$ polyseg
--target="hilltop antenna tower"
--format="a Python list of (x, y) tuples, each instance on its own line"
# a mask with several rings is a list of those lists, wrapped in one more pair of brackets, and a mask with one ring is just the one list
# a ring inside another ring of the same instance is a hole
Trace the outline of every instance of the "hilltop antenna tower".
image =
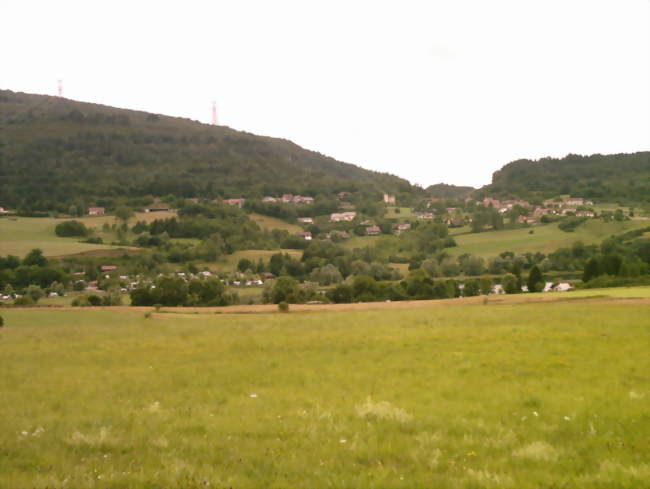
[(217, 106), (216, 101), (213, 101), (212, 104), (212, 125), (218, 125), (217, 112)]
[(63, 80), (59, 79), (57, 84), (58, 92), (58, 96), (61, 97), (63, 96), (63, 86), (62, 81)]

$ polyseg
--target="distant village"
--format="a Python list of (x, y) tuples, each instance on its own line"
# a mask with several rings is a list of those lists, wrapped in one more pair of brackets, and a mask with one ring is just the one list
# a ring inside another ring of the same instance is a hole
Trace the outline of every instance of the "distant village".
[[(395, 194), (385, 193), (373, 204), (381, 210), (375, 215), (364, 212), (350, 192), (340, 192), (332, 199), (336, 211), (325, 215), (310, 211), (316, 203), (315, 197), (293, 194), (284, 194), (280, 196), (266, 196), (260, 199), (234, 198), (207, 200), (195, 198), (183, 199), (196, 204), (205, 203), (221, 203), (251, 212), (250, 203), (256, 203), (269, 208), (287, 206), (296, 210), (293, 219), (287, 219), (288, 224), (296, 224), (302, 228), (293, 232), (294, 239), (307, 242), (317, 239), (338, 242), (355, 237), (389, 235), (399, 237), (426, 221), (446, 225), (451, 228), (468, 228), (459, 232), (473, 232), (472, 223), (480, 213), (500, 216), (502, 220), (508, 219), (509, 229), (530, 227), (571, 217), (586, 219), (597, 217), (593, 201), (569, 195), (544, 200), (534, 205), (527, 201), (519, 199), (501, 200), (493, 197), (456, 199), (428, 198), (418, 201), (416, 205), (402, 205)], [(91, 291), (99, 289), (101, 280), (119, 280), (122, 293), (128, 293), (140, 284), (144, 277), (120, 273), (120, 266), (105, 262), (101, 267), (100, 276), (93, 280), (88, 280), (83, 272), (74, 273), (76, 277), (73, 282)], [(249, 273), (237, 272), (217, 275), (210, 271), (204, 270), (196, 273), (178, 272), (178, 276), (184, 279), (216, 277), (226, 284), (235, 287), (250, 287), (263, 286), (266, 281), (278, 278), (270, 272)], [(172, 205), (157, 200), (147, 207), (138, 209), (146, 213), (167, 213), (176, 211)], [(104, 216), (114, 210), (99, 206), (87, 207), (87, 216)], [(543, 290), (565, 290), (570, 286), (566, 283), (556, 284), (546, 282)], [(492, 293), (497, 294), (503, 293), (500, 284), (493, 284)], [(12, 215), (10, 210), (0, 207), (0, 216)], [(4, 300), (19, 298), (14, 292), (13, 296), (5, 295), (0, 296)], [(61, 292), (51, 291), (50, 296), (55, 296)], [(255, 207), (255, 212), (260, 212), (259, 207)]]
[[(583, 198), (566, 195), (558, 198), (544, 200), (540, 205), (534, 205), (524, 199), (502, 200), (492, 197), (486, 197), (481, 200), (468, 197), (460, 201), (465, 204), (457, 207), (443, 207), (444, 203), (452, 199), (434, 198), (425, 199), (417, 208), (411, 209), (410, 215), (392, 216), (395, 221), (389, 233), (399, 236), (410, 229), (415, 221), (434, 221), (446, 224), (453, 229), (472, 224), (472, 213), (478, 209), (493, 209), (504, 217), (516, 217), (511, 221), (517, 224), (531, 226), (546, 222), (551, 218), (574, 216), (580, 218), (595, 218), (596, 214), (593, 209), (594, 202)], [(332, 224), (346, 223), (364, 227), (363, 235), (376, 236), (387, 233), (386, 228), (381, 228), (373, 218), (363, 217), (347, 199), (351, 194), (347, 192), (339, 192), (336, 196), (339, 201), (339, 211), (330, 213), (327, 221)], [(314, 204), (315, 198), (310, 196), (287, 194), (279, 196), (266, 196), (261, 199), (261, 204), (286, 204), (301, 207)], [(350, 228), (326, 230), (321, 237), (327, 239), (346, 239), (351, 237)], [(248, 199), (241, 197), (214, 201), (241, 208), (245, 207)], [(144, 208), (144, 212), (148, 213), (173, 211), (172, 207), (158, 202), (155, 206)], [(395, 195), (384, 192), (382, 201), (385, 206), (399, 206), (398, 200)], [(89, 207), (86, 214), (90, 216), (103, 216), (107, 214), (106, 207)], [(296, 223), (304, 227), (314, 226), (315, 222), (314, 217), (296, 217)], [(295, 234), (308, 241), (314, 238), (312, 231), (304, 230)], [(0, 206), (0, 215), (10, 214), (8, 210)], [(199, 203), (200, 199), (190, 197), (189, 201)]]

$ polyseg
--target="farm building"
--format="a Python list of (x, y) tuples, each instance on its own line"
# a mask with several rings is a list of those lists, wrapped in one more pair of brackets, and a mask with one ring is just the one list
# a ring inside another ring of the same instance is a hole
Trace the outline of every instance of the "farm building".
[(349, 222), (353, 221), (356, 217), (356, 212), (344, 212), (342, 213), (332, 213), (330, 216), (330, 221), (333, 222)]
[(234, 206), (238, 206), (240, 209), (245, 203), (246, 199), (244, 198), (233, 198), (229, 199), (225, 199), (223, 202), (229, 205)]
[(411, 228), (411, 224), (409, 223), (398, 224), (395, 230), (395, 235), (399, 236), (402, 233), (407, 230)]

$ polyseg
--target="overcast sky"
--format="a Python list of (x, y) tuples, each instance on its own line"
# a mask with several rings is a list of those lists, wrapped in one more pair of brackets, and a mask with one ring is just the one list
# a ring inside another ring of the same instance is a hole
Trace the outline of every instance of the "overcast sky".
[(577, 154), (628, 152), (650, 149), (650, 2), (646, 0), (503, 0), (393, 1), (331, 0), (131, 1), (1, 0), (0, 7), (1, 29), (0, 89), (55, 95), (58, 78), (63, 80), (64, 97), (211, 122), (211, 100), (218, 101), (219, 123), (241, 130), (289, 139), (307, 148), (368, 168), (393, 173), (425, 186), (440, 182), (479, 186), (490, 182), (492, 172), (514, 159)]

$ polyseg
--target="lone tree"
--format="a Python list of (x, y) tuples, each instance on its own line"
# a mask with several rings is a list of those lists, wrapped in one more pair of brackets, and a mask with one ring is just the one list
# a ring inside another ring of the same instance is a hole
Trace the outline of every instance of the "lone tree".
[(502, 282), (502, 287), (506, 294), (515, 294), (521, 292), (521, 288), (519, 282), (517, 278), (514, 274), (508, 273), (503, 277)]
[(596, 258), (592, 257), (587, 262), (585, 265), (582, 278), (583, 282), (587, 282), (596, 277), (600, 275), (600, 266), (599, 262)]
[(48, 261), (43, 255), (43, 251), (37, 248), (31, 250), (25, 257), (23, 261), (23, 265), (32, 266), (44, 267), (48, 265)]
[(538, 266), (534, 265), (531, 269), (528, 278), (527, 282), (528, 292), (539, 292), (543, 291), (545, 283), (541, 272)]
[(122, 223), (126, 225), (130, 219), (134, 217), (134, 212), (130, 207), (126, 206), (119, 206), (115, 211), (115, 215), (118, 220), (122, 221)]

